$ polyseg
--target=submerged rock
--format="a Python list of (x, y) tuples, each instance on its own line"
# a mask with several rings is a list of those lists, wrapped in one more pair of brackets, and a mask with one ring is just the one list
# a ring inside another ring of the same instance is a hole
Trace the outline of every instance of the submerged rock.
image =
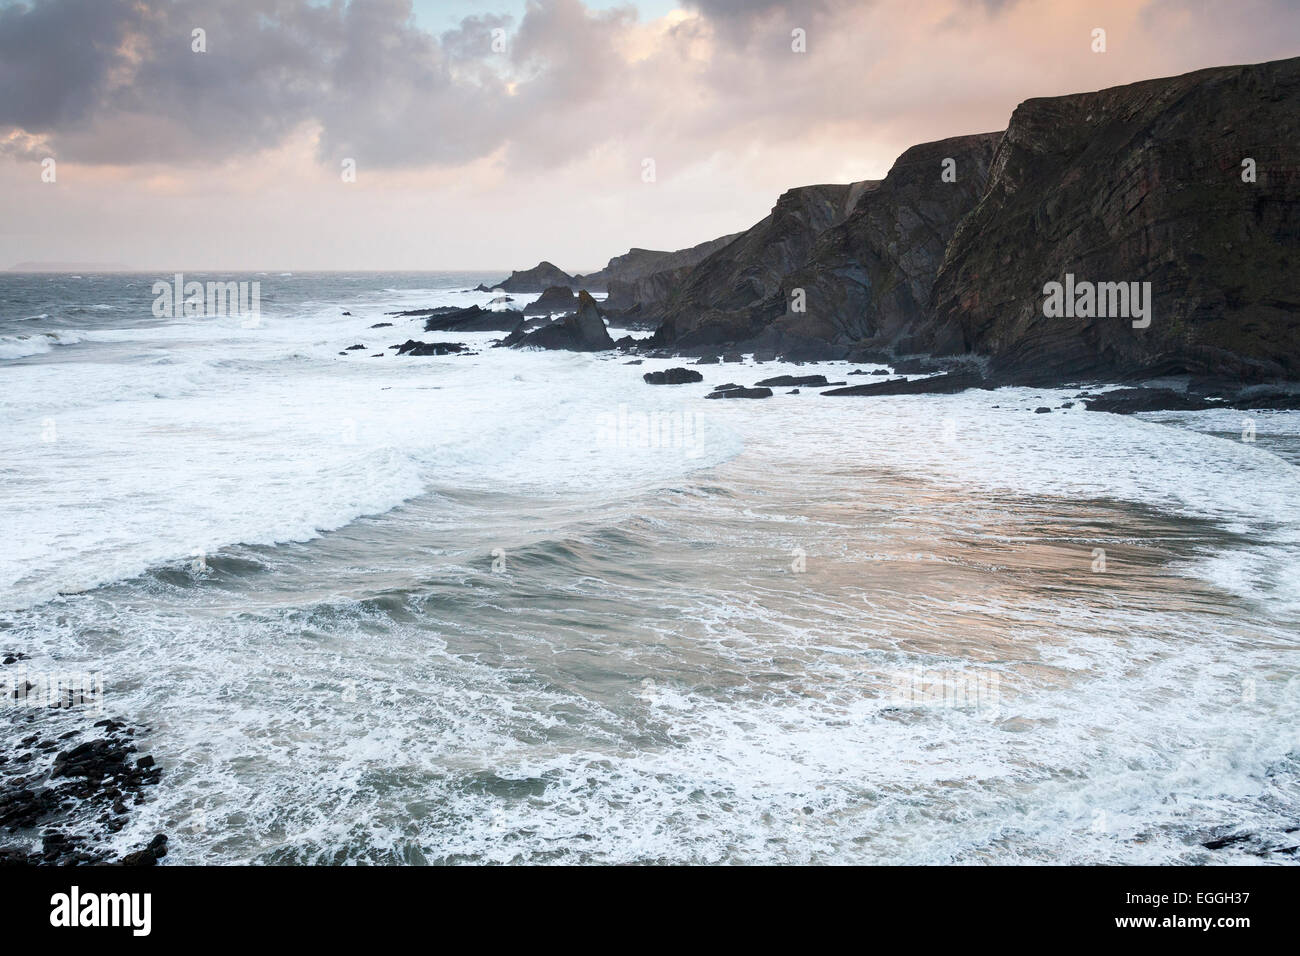
[(931, 394), (951, 394), (971, 388), (987, 387), (983, 376), (975, 372), (957, 371), (922, 379), (898, 379), (839, 388), (820, 393), (829, 396), (877, 396)]
[(483, 309), (476, 305), (448, 313), (432, 315), (426, 320), (424, 328), (426, 332), (440, 331), (445, 332), (507, 332), (515, 329), (522, 317), (522, 313), (516, 310), (505, 309), (497, 310)]
[[(0, 746), (0, 764), (6, 765), (0, 780), (0, 826), (12, 834), (10, 846), (0, 846), (0, 865), (60, 865), (134, 863), (152, 855), (152, 863), (166, 854), (167, 836), (159, 834), (149, 845), (118, 860), (101, 846), (103, 837), (125, 827), (132, 807), (145, 802), (146, 788), (157, 784), (163, 772), (149, 756), (132, 759), (137, 750), (132, 738), (136, 732), (119, 721), (104, 718), (85, 730), (78, 728), (60, 734), (53, 730), (28, 736), (7, 749)], [(31, 844), (38, 829), (42, 834), (39, 849)], [(41, 713), (32, 711), (32, 719)]]
[(757, 387), (769, 386), (774, 387), (801, 386), (827, 386), (829, 383), (824, 375), (799, 376), (783, 375), (762, 380), (756, 383)]
[(1126, 414), (1154, 411), (1194, 411), (1226, 406), (1222, 403), (1211, 402), (1205, 398), (1168, 388), (1137, 387), (1118, 389), (1084, 398), (1085, 405), (1088, 410)]
[(395, 347), (398, 355), (427, 356), (438, 356), (465, 352), (468, 347), (462, 344), (446, 342), (425, 343), (414, 340), (408, 340), (407, 342)]

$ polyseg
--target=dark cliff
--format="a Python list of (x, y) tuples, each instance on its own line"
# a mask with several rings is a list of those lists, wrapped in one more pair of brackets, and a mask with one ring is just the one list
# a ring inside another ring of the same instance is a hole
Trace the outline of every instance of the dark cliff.
[(914, 146), (903, 153), (877, 188), (864, 195), (846, 220), (825, 231), (806, 263), (783, 278), (777, 300), (782, 306), (792, 301), (796, 288), (805, 290), (805, 313), (786, 311), (776, 320), (776, 331), (811, 338), (820, 338), (835, 345), (912, 352), (929, 321), (932, 287), (948, 244), (964, 216), (974, 208), (984, 190), (994, 152), (1002, 133), (985, 133)]
[[(1089, 93), (1028, 100), (1016, 109), (1006, 132), (959, 137), (911, 147), (880, 182), (801, 187), (784, 193), (769, 215), (747, 231), (671, 255), (635, 249), (595, 275), (609, 282), (612, 307), (659, 326), (649, 346), (690, 352), (773, 351), (801, 359), (917, 355), (978, 358), (990, 382), (1041, 384), (1183, 375), (1245, 383), (1300, 379), (1300, 58), (1261, 64), (1216, 68)], [(1067, 275), (1082, 283), (1122, 283), (1127, 291), (1150, 283), (1150, 324), (1142, 328), (1142, 313), (1101, 317), (1045, 314), (1045, 284), (1065, 282)], [(1242, 176), (1246, 160), (1253, 161), (1254, 181)]]
[(791, 189), (782, 195), (769, 215), (700, 262), (684, 278), (664, 308), (663, 321), (655, 337), (656, 344), (670, 344), (684, 347), (709, 346), (745, 341), (758, 333), (772, 316), (773, 306), (762, 304), (779, 290), (782, 279), (793, 269), (806, 262), (819, 235), (846, 217), (863, 195), (877, 187), (873, 181), (846, 185), (819, 185)]
[(689, 269), (732, 240), (736, 235), (729, 235), (704, 242), (690, 248), (669, 252), (634, 248), (624, 255), (611, 258), (603, 270), (584, 276), (576, 276), (575, 280), (590, 290), (606, 290), (609, 294), (608, 304), (610, 308), (623, 308), (639, 303), (643, 305), (657, 304), (663, 301), (665, 292), (670, 292), (675, 288), (672, 277), (686, 274)]
[[(935, 324), (923, 332), (921, 346), (936, 352), (963, 352), (987, 356), (992, 375), (1003, 381), (1047, 382), (1187, 373), (1250, 381), (1300, 377), (1300, 58), (1256, 65), (1217, 68), (1084, 94), (1029, 100), (1017, 108), (994, 159), (986, 194), (955, 235), (935, 284)], [(1069, 274), (1088, 282), (1151, 282), (1151, 325), (1138, 329), (1127, 318), (1044, 318), (1044, 285)], [(1256, 182), (1242, 181), (1245, 159), (1255, 160)]]
[[(947, 245), (963, 216), (973, 209), (985, 187), (989, 167), (1000, 132), (954, 138), (913, 147), (900, 156), (884, 180), (832, 187), (820, 186), (786, 192), (771, 215), (695, 268), (670, 303), (655, 344), (685, 348), (724, 346), (772, 350), (809, 358), (848, 354), (855, 349), (902, 346), (909, 351), (917, 331), (928, 320), (931, 287)], [(952, 169), (951, 182), (944, 179), (945, 168)]]

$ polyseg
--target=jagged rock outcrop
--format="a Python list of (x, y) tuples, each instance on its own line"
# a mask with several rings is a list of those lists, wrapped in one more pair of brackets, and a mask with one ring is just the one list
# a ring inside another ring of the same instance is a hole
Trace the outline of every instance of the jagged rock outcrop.
[(468, 346), (457, 343), (439, 342), (427, 343), (408, 339), (405, 343), (389, 347), (396, 349), (396, 354), (400, 355), (423, 356), (438, 356), (468, 352)]
[(576, 309), (578, 300), (573, 290), (566, 286), (553, 286), (544, 290), (542, 294), (538, 299), (524, 307), (523, 311), (525, 315), (551, 314), (568, 312)]
[(784, 276), (806, 262), (820, 234), (847, 216), (861, 198), (879, 185), (871, 181), (844, 185), (821, 185), (793, 188), (782, 195), (768, 216), (693, 267), (666, 307), (664, 318), (653, 344), (689, 348), (743, 342), (753, 338), (771, 318), (771, 305), (763, 306), (778, 289)]
[(577, 287), (574, 278), (548, 261), (542, 261), (533, 269), (512, 272), (506, 280), (492, 287), (491, 291), (501, 290), (512, 293), (541, 292), (554, 286)]
[(614, 309), (627, 310), (637, 309), (646, 314), (655, 314), (657, 323), (660, 319), (658, 314), (677, 292), (691, 272), (693, 266), (682, 266), (677, 268), (663, 270), (631, 280), (611, 280), (608, 284), (607, 306)]
[[(609, 284), (611, 313), (645, 322), (663, 318), (647, 347), (666, 353), (705, 355), (741, 351), (796, 360), (844, 357), (888, 363), (899, 373), (953, 369), (961, 374), (920, 387), (890, 382), (840, 394), (872, 394), (956, 386), (962, 382), (1044, 384), (1184, 375), (1199, 383), (1197, 394), (1228, 397), (1248, 384), (1300, 380), (1300, 63), (1300, 59), (1218, 68), (1089, 93), (1029, 100), (1017, 107), (1007, 132), (958, 137), (913, 147), (902, 154), (883, 181), (803, 187), (785, 192), (767, 218), (735, 237), (723, 237), (694, 265), (676, 264), (649, 250), (632, 250), (596, 275)], [(1045, 283), (1067, 281), (1067, 275), (1082, 283), (1150, 283), (1150, 326), (1135, 308), (1129, 316), (1044, 316)], [(1255, 179), (1242, 178), (1247, 159)]]
[[(1131, 378), (1184, 373), (1228, 376), (1240, 382), (1300, 377), (1300, 65), (1299, 58), (1254, 65), (1217, 68), (1077, 95), (1027, 100), (1017, 108), (994, 159), (987, 192), (953, 238), (935, 285), (936, 321), (918, 344), (931, 352), (966, 352), (988, 357), (991, 375), (999, 380), (1032, 383)], [(1083, 282), (1151, 282), (1150, 326), (1136, 329), (1129, 318), (1044, 318), (1044, 283), (1063, 282), (1067, 272)], [(1242, 181), (1245, 159), (1255, 162), (1256, 182)]]
[(605, 289), (608, 293), (605, 305), (608, 310), (625, 310), (640, 306), (644, 309), (658, 308), (668, 301), (694, 266), (738, 237), (739, 233), (711, 240), (683, 250), (665, 252), (633, 248), (625, 255), (612, 258), (604, 269), (582, 279), (588, 288)]
[[(952, 138), (911, 147), (898, 158), (883, 181), (860, 200), (849, 217), (824, 232), (806, 263), (786, 275), (768, 308), (779, 311), (761, 343), (788, 353), (800, 340), (823, 341), (864, 354), (882, 349), (903, 354), (918, 351), (915, 339), (929, 322), (933, 284), (948, 244), (963, 218), (975, 207), (986, 186), (990, 164), (1002, 134), (995, 132)], [(790, 311), (796, 289), (803, 289), (805, 312)]]
[(677, 367), (664, 370), (645, 373), (642, 378), (647, 384), (658, 385), (669, 385), (686, 384), (703, 381), (702, 374), (691, 369)]
[(632, 248), (625, 254), (611, 258), (603, 269), (585, 276), (576, 276), (592, 288), (600, 289), (607, 288), (608, 283), (618, 281), (627, 283), (661, 272), (674, 270), (695, 265), (740, 234), (733, 234), (704, 242), (688, 248), (674, 251), (664, 251)]
[(517, 327), (524, 315), (520, 311), (508, 309), (494, 310), (483, 309), (476, 305), (447, 312), (432, 312), (426, 320), (424, 331), (463, 332), (509, 331)]
[(736, 237), (731, 235), (707, 241), (686, 249), (667, 251), (632, 248), (625, 254), (611, 258), (605, 267), (594, 273), (569, 275), (545, 260), (532, 269), (512, 272), (510, 277), (490, 289), (480, 285), (480, 291), (535, 292), (563, 288), (575, 292), (581, 289), (597, 292), (609, 291), (613, 301), (607, 303), (607, 308), (621, 310), (640, 304), (646, 305), (663, 301), (652, 290), (672, 289), (672, 285), (665, 274), (684, 275), (687, 270)]
[(579, 292), (577, 312), (529, 332), (525, 330), (524, 323), (497, 345), (518, 348), (533, 347), (551, 350), (563, 350), (587, 352), (614, 349), (616, 345), (610, 336), (594, 299), (585, 290)]
[[(695, 269), (657, 334), (655, 344), (686, 349), (729, 345), (747, 350), (779, 352), (792, 359), (829, 358), (890, 348), (912, 351), (912, 334), (928, 321), (932, 284), (952, 235), (982, 194), (1000, 132), (953, 138), (910, 148), (897, 160), (884, 180), (841, 186), (840, 215), (799, 216), (791, 201), (827, 198), (825, 193), (800, 196), (787, 193), (768, 219)], [(720, 282), (718, 264), (725, 256), (729, 261), (730, 287), (723, 293), (707, 294), (710, 284)], [(945, 167), (952, 170), (951, 182), (944, 178)]]

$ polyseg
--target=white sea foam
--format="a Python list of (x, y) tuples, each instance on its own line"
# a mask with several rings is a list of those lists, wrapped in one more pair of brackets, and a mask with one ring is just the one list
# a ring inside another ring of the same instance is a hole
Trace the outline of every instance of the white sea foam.
[(59, 346), (75, 345), (84, 340), (77, 332), (63, 331), (4, 336), (0, 336), (0, 359), (17, 359), (46, 353)]
[[(596, 494), (611, 493), (715, 462), (739, 447), (724, 436), (700, 433), (698, 455), (666, 456), (633, 448), (603, 447), (597, 440), (603, 418), (623, 402), (667, 411), (679, 407), (683, 395), (641, 394), (643, 387), (612, 359), (562, 353), (535, 354), (487, 348), (498, 335), (482, 333), (455, 337), (484, 350), (477, 357), (397, 357), (385, 346), (421, 333), (422, 321), (388, 317), (394, 328), (372, 330), (378, 311), (343, 319), (331, 308), (328, 315), (265, 316), (259, 328), (243, 328), (238, 317), (184, 320), (154, 328), (80, 331), (75, 337), (136, 361), (23, 366), (7, 370), (0, 399), (9, 427), (2, 437), (9, 489), (0, 513), (9, 547), (0, 559), (0, 603), (12, 607), (139, 573), (148, 567), (232, 544), (303, 540), (367, 514), (383, 512), (435, 482), (471, 487), (592, 487)], [(368, 350), (339, 357), (340, 349), (359, 340)]]
[[(568, 487), (585, 481), (600, 489), (628, 488), (707, 465), (737, 452), (741, 438), (770, 448), (776, 461), (830, 456), (846, 467), (890, 468), (941, 483), (1021, 494), (1122, 500), (1209, 519), (1288, 546), (1300, 540), (1300, 487), (1295, 466), (1257, 445), (1132, 418), (1063, 409), (1051, 415), (1024, 414), (1039, 403), (1060, 404), (1067, 394), (1014, 388), (949, 396), (870, 399), (779, 395), (765, 402), (700, 402), (697, 389), (644, 387), (641, 372), (676, 363), (659, 359), (631, 368), (609, 357), (489, 349), (495, 334), (423, 334), (421, 321), (380, 315), (406, 303), (388, 303), (345, 318), (333, 307), (300, 316), (266, 315), (259, 328), (244, 328), (238, 317), (182, 320), (159, 327), (50, 333), (17, 340), (28, 355), (73, 342), (92, 343), (152, 362), (36, 365), (8, 369), (0, 398), (9, 426), (3, 439), (11, 469), (4, 521), (13, 547), (0, 563), (6, 605), (137, 573), (151, 564), (230, 544), (299, 540), (410, 498), (432, 482)], [(673, 457), (610, 443), (594, 448), (593, 437), (618, 409), (693, 415), (703, 423), (697, 455)], [(386, 345), (409, 338), (458, 338), (482, 350), (476, 357), (397, 358)], [(706, 366), (708, 377), (750, 377), (798, 371), (790, 366)], [(424, 291), (417, 298), (425, 305), (489, 297)], [(1283, 428), (1300, 416), (1285, 412), (1268, 427)], [(355, 341), (369, 347), (343, 358), (336, 353)], [(1225, 571), (1225, 586), (1241, 589), (1245, 579)], [(369, 329), (382, 318), (394, 328)]]
[[(319, 303), (245, 329), (237, 319), (183, 320), (152, 328), (75, 330), (85, 348), (0, 372), (0, 600), (34, 663), (105, 669), (112, 712), (155, 729), (142, 742), (168, 769), (150, 802), (136, 809), (114, 844), (123, 851), (165, 831), (176, 861), (1208, 862), (1198, 841), (1224, 829), (1264, 832), (1297, 823), (1295, 644), (1300, 498), (1295, 468), (1275, 444), (1300, 436), (1300, 413), (1257, 415), (1259, 441), (1243, 442), (1231, 411), (1169, 417), (1168, 422), (1060, 408), (1074, 393), (1016, 388), (951, 396), (823, 399), (808, 388), (762, 401), (703, 401), (704, 386), (646, 387), (641, 374), (682, 361), (488, 349), (496, 334), (424, 334), (422, 320), (384, 315), (401, 308), (486, 302), (491, 295), (425, 291), (376, 295), (371, 304)], [(890, 675), (920, 667), (999, 676), (1002, 696), (996, 712), (905, 705), (885, 695)], [(85, 589), (224, 549), (251, 561), (279, 562), (264, 580), (231, 589), (195, 572), (192, 588), (149, 579), (109, 592)], [(1162, 547), (1160, 521), (1206, 526), (1174, 569), (1159, 578), (1124, 550)], [(609, 432), (623, 414), (692, 422), (691, 447), (643, 442), (633, 430)], [(839, 381), (850, 366), (701, 366), (709, 384), (815, 371)], [(409, 338), (466, 341), (481, 354), (427, 358), (397, 357), (386, 346)], [(1089, 536), (1127, 536), (1112, 547), (1110, 576), (1089, 575)], [(1052, 545), (1079, 549), (1078, 576), (1025, 550)], [(1052, 519), (1076, 503), (1087, 524), (1062, 545)], [(272, 554), (235, 545), (309, 541)], [(508, 565), (500, 576), (485, 561), (500, 543)], [(795, 547), (807, 552), (808, 573), (787, 570)], [(484, 497), (480, 511), (440, 496)]]

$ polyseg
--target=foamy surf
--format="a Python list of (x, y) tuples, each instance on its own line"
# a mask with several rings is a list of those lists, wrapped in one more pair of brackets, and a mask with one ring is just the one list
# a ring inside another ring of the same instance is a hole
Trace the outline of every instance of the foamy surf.
[[(0, 558), (1, 651), (24, 650), (29, 668), (100, 671), (110, 712), (150, 731), (141, 740), (167, 772), (113, 842), (122, 852), (166, 831), (175, 862), (1021, 862), (1202, 863), (1272, 859), (1297, 821), (1297, 578), (1296, 412), (1261, 415), (1254, 443), (1220, 412), (1124, 418), (1064, 407), (1074, 392), (1017, 389), (875, 400), (777, 394), (765, 402), (703, 402), (704, 386), (649, 387), (640, 376), (682, 361), (490, 349), (494, 334), (422, 334), (423, 320), (387, 315), (405, 309), (489, 303), (491, 294), (461, 292), (488, 277), (337, 279), (297, 275), (293, 295), (275, 289), (257, 329), (232, 319), (159, 321), (125, 304), (76, 330), (80, 348), (27, 356), (0, 371), (6, 552)], [(411, 358), (387, 348), (408, 338), (462, 341), (477, 355)], [(790, 365), (701, 367), (709, 385), (801, 371)], [(1247, 835), (1227, 849), (1205, 848), (1224, 833)], [(832, 363), (816, 369), (839, 381), (854, 367)]]

